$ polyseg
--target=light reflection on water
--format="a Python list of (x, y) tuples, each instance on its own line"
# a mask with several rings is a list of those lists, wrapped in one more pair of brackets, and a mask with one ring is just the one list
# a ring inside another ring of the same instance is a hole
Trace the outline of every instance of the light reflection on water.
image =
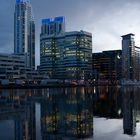
[[(34, 139), (41, 140), (53, 140), (74, 139), (72, 140), (79, 139), (93, 138), (93, 126), (92, 95), (91, 90), (90, 93), (87, 89), (81, 88), (70, 88), (66, 89), (56, 88), (33, 90), (1, 90), (0, 95), (0, 119), (4, 124), (5, 129), (8, 129), (10, 133), (3, 135), (3, 130), (1, 126), (0, 139), (10, 139), (7, 137), (17, 140), (36, 140)], [(6, 123), (7, 121), (12, 120), (14, 124), (11, 124), (13, 132), (11, 131), (10, 126), (3, 122), (7, 119)]]
[(37, 89), (29, 89), (7, 90), (0, 90), (0, 140), (65, 140), (78, 140), (76, 139), (95, 140), (136, 140), (140, 139), (140, 87), (113, 87), (99, 87), (85, 88), (81, 87), (75, 88), (59, 88)]

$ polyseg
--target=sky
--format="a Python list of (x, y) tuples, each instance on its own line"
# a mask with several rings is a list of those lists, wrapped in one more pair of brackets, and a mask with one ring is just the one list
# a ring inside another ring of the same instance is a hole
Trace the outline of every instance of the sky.
[[(129, 33), (133, 33), (137, 36), (135, 36), (136, 46), (140, 46), (140, 7), (140, 0), (31, 0), (35, 20), (36, 28), (36, 64), (39, 64), (40, 59), (39, 58), (39, 38), (41, 27), (41, 20), (45, 18), (51, 18), (59, 16), (65, 16), (66, 22), (66, 31), (77, 31), (84, 30), (92, 33), (93, 41), (93, 52), (98, 52), (106, 50), (121, 49), (121, 36)], [(14, 49), (14, 12), (15, 0), (1, 0), (0, 7), (0, 52), (5, 53), (12, 53)]]

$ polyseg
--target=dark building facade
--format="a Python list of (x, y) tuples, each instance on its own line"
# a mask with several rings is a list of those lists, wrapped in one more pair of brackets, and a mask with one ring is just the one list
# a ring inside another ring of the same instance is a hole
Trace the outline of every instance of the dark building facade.
[(93, 53), (93, 57), (92, 55), (93, 61), (92, 59), (93, 65), (93, 77), (94, 81), (96, 80), (100, 80), (104, 81), (105, 80), (111, 82), (115, 82), (121, 79), (122, 75), (121, 66), (122, 68), (122, 51), (120, 50), (113, 50), (111, 51), (105, 51), (98, 53)]

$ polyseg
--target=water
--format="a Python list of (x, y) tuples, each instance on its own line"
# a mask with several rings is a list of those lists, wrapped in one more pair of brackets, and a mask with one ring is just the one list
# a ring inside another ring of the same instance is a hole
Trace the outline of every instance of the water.
[(74, 88), (59, 88), (37, 89), (29, 89), (19, 90), (15, 89), (9, 90), (0, 90), (0, 140), (79, 140), (77, 139), (84, 140), (139, 140), (140, 138), (140, 87), (94, 87), (90, 88), (76, 87)]

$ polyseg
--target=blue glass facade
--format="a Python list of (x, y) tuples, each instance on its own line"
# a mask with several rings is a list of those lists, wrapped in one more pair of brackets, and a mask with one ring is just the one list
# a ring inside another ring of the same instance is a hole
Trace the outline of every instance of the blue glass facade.
[(59, 22), (60, 23), (64, 23), (65, 22), (65, 18), (63, 16), (61, 17), (57, 17), (53, 19), (49, 18), (48, 19), (44, 19), (42, 20), (42, 24), (50, 24)]
[(41, 34), (45, 34), (49, 36), (50, 35), (56, 35), (62, 33), (66, 32), (65, 31), (65, 18), (63, 17), (57, 17), (53, 19), (49, 18), (47, 19), (43, 19), (42, 22), (42, 26), (41, 30), (42, 30)]
[(30, 0), (16, 0), (16, 2), (17, 4), (26, 2), (30, 2)]

